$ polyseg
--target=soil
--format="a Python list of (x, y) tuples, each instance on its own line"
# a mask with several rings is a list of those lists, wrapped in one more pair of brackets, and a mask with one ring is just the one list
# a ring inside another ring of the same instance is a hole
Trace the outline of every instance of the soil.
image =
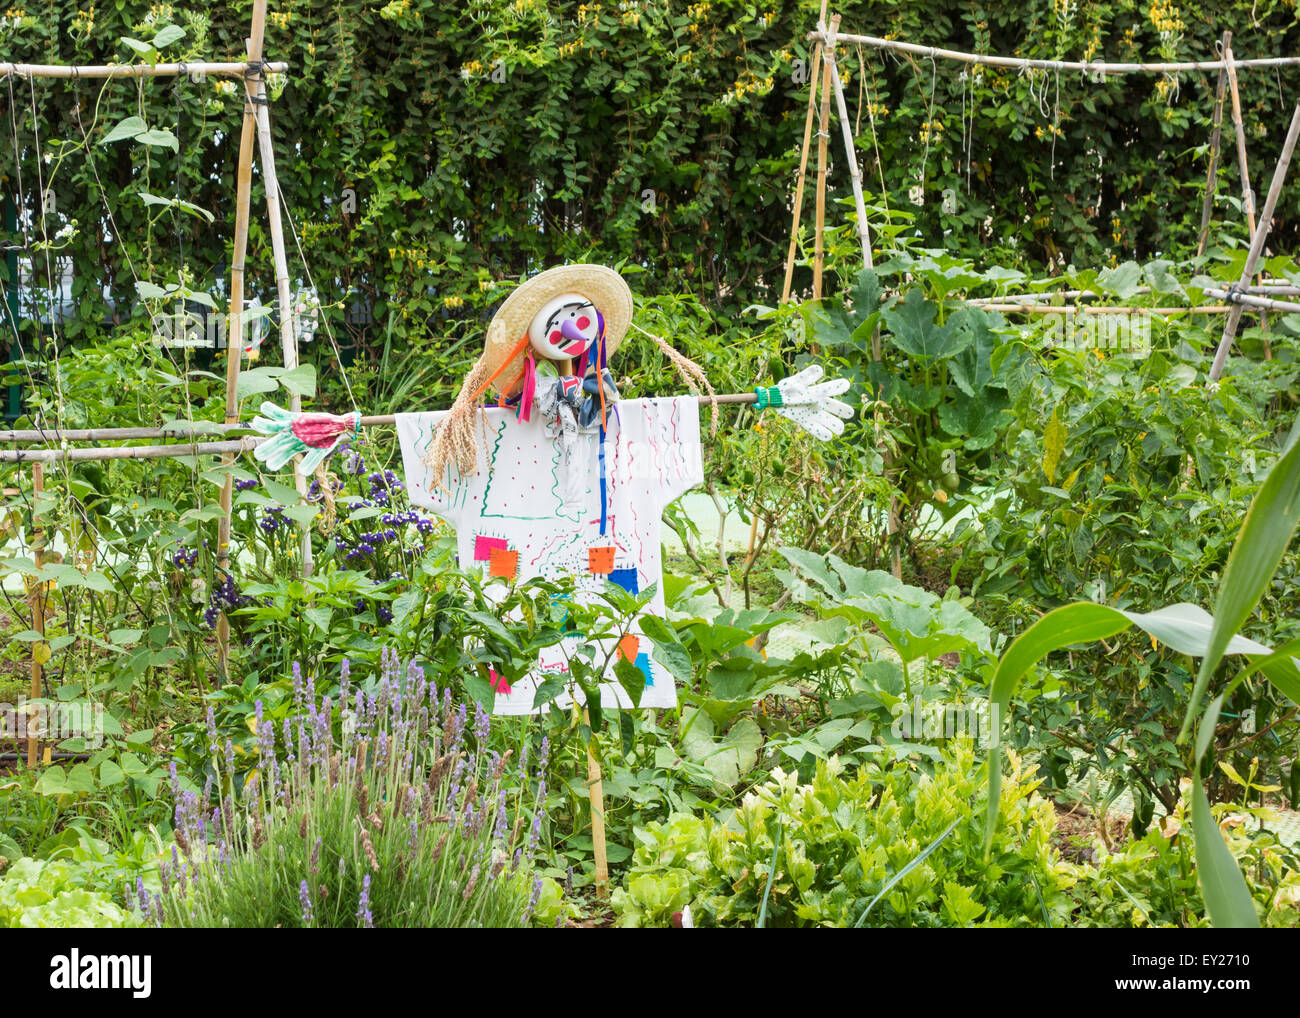
[[(1097, 842), (1101, 839), (1100, 818), (1079, 806), (1068, 807), (1056, 803), (1057, 820), (1056, 829), (1053, 835), (1053, 843), (1065, 860), (1078, 864), (1095, 862)], [(1105, 840), (1113, 847), (1119, 846), (1128, 839), (1128, 825), (1122, 818), (1108, 817), (1105, 826)]]

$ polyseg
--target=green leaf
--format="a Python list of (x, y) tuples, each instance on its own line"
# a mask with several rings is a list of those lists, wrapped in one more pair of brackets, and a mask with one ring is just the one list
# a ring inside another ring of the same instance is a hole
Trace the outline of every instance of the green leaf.
[(138, 295), (143, 299), (165, 299), (170, 296), (169, 292), (165, 289), (147, 281), (141, 280), (136, 280), (135, 287)]
[(310, 398), (314, 398), (316, 393), (316, 375), (315, 366), (311, 364), (302, 364), (292, 370), (279, 375), (279, 381), (289, 392)]
[(153, 129), (137, 134), (135, 140), (148, 146), (169, 148), (178, 152), (178, 140), (172, 132), (164, 129)]
[(557, 675), (548, 674), (536, 688), (532, 709), (536, 711), (542, 706), (556, 699), (565, 689), (565, 681)]
[(300, 501), (300, 496), (296, 489), (275, 481), (265, 480), (262, 485), (268, 495), (281, 505), (288, 507), (298, 505)]
[(315, 627), (325, 634), (329, 634), (332, 612), (329, 608), (321, 606), (312, 606), (304, 609), (303, 614)]
[(237, 392), (238, 398), (243, 399), (256, 394), (268, 393), (276, 391), (278, 387), (277, 376), (278, 368), (274, 374), (266, 368), (254, 368), (241, 371), (237, 381)]
[(634, 707), (638, 707), (646, 687), (646, 676), (635, 664), (621, 655), (617, 655), (614, 665), (615, 676)]
[(102, 787), (108, 787), (122, 783), (126, 780), (125, 774), (117, 764), (110, 760), (105, 760), (100, 764), (99, 777), (99, 782)]
[(652, 657), (668, 671), (678, 682), (689, 683), (694, 676), (690, 656), (679, 640), (674, 629), (665, 621), (655, 616), (646, 615), (639, 620), (642, 633), (652, 641)]
[(119, 41), (137, 53), (147, 56), (151, 56), (154, 52), (154, 48), (152, 45), (130, 37), (122, 36)]
[(1111, 269), (1105, 269), (1098, 274), (1097, 285), (1103, 291), (1114, 294), (1123, 299), (1127, 299), (1135, 294), (1141, 285), (1143, 270), (1136, 262), (1127, 261)]
[(1253, 901), (1244, 877), (1215, 824), (1211, 810), (1198, 773), (1194, 776), (1191, 815), (1198, 875), (1207, 914), (1216, 928), (1259, 928), (1259, 923)]
[(293, 520), (302, 528), (307, 528), (320, 513), (319, 507), (312, 504), (299, 504), (301, 505), (286, 506), (283, 515)]
[(902, 880), (910, 873), (924, 862), (953, 831), (962, 818), (951, 821), (949, 826), (932, 842), (915, 857), (906, 864), (900, 871), (890, 878), (867, 906), (854, 924), (855, 928), (861, 928), (875, 905), (881, 900)]
[(399, 627), (420, 602), (423, 596), (423, 591), (417, 587), (413, 587), (395, 598), (391, 606), (392, 616), (392, 624)]
[(183, 29), (175, 25), (169, 25), (158, 32), (152, 40), (151, 45), (156, 49), (161, 49), (185, 37), (186, 33)]
[(972, 334), (952, 317), (943, 327), (935, 324), (938, 308), (937, 304), (926, 299), (920, 287), (912, 287), (903, 301), (884, 311), (882, 316), (889, 330), (889, 337), (893, 344), (909, 356), (925, 360), (951, 357), (973, 342)]
[(105, 145), (129, 138), (134, 138), (138, 135), (148, 130), (147, 125), (143, 119), (137, 116), (131, 116), (124, 119), (111, 129), (105, 137), (101, 140), (100, 144)]

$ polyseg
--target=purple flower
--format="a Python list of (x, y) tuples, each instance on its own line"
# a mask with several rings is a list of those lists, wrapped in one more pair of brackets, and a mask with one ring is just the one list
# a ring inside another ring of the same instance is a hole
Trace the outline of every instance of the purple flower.
[(210, 756), (216, 756), (219, 751), (219, 743), (213, 708), (210, 704), (206, 712), (206, 721), (208, 740), (208, 751)]
[(313, 911), (311, 899), (307, 881), (305, 879), (301, 881), (299, 895), (302, 917), (302, 922), (304, 926), (310, 926), (313, 921)]
[(540, 898), (543, 886), (542, 878), (539, 876), (534, 880), (528, 904), (522, 918), (525, 923), (528, 923), (535, 911)]
[[(371, 876), (367, 873), (364, 877), (357, 907), (356, 918), (363, 928), (373, 928), (373, 917), (370, 905), (370, 892)], [(342, 867), (342, 859), (339, 866)]]
[(142, 877), (137, 877), (136, 888), (142, 916), (147, 916), (149, 912), (149, 895), (145, 887), (144, 882)]

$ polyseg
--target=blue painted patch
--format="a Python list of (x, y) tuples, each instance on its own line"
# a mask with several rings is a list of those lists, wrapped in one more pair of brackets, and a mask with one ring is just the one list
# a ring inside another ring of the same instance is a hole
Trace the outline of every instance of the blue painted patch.
[(630, 593), (635, 595), (639, 593), (639, 585), (637, 575), (637, 569), (633, 567), (612, 570), (607, 577), (609, 582), (615, 583)]
[(642, 671), (646, 678), (646, 686), (654, 686), (654, 681), (653, 672), (651, 666), (650, 660), (646, 652), (639, 652), (634, 663), (636, 667)]

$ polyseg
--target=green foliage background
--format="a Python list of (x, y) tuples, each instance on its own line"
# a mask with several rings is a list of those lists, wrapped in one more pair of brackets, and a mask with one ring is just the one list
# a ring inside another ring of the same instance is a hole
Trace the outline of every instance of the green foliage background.
[[(388, 351), (470, 336), (501, 293), (492, 283), (578, 256), (628, 263), (640, 293), (692, 292), (729, 316), (755, 301), (775, 303), (789, 226), (788, 208), (807, 98), (807, 63), (818, 3), (739, 0), (687, 3), (391, 0), (275, 0), (267, 29), (266, 57), (290, 63), (288, 82), (271, 107), (282, 187), (336, 328), (372, 367)], [(987, 260), (1039, 269), (1156, 256), (1196, 241), (1215, 73), (1088, 80), (1081, 74), (1021, 74), (843, 48), (841, 61), (870, 204), (911, 212), (925, 246), (982, 251)], [(47, 232), (76, 221), (77, 233), (56, 245), (74, 261), (76, 312), (63, 330), (69, 340), (145, 311), (136, 303), (132, 274), (164, 284), (185, 264), (195, 287), (222, 296), (228, 271), (241, 88), (212, 78), (173, 82), (9, 81), (0, 103), (17, 121), (0, 163), (11, 195), (21, 171), (23, 206), (37, 209), (41, 186), (57, 201)], [(1211, 59), (1222, 28), (1233, 27), (1238, 57), (1295, 53), (1300, 40), (1294, 0), (995, 4), (890, 0), (837, 4), (845, 30), (1023, 57), (1124, 60)], [(14, 7), (0, 26), (0, 43), (11, 61), (90, 63), (133, 58), (118, 37), (150, 38), (163, 25), (178, 23), (188, 35), (165, 52), (168, 59), (242, 59), (252, 4), (151, 4), (138, 0), (46, 0), (38, 7)], [(1246, 128), (1256, 190), (1265, 191), (1300, 78), (1291, 68), (1241, 72)], [(250, 290), (270, 302), (274, 292), (262, 181), (255, 176)], [(98, 143), (115, 123), (132, 114), (178, 135), (179, 150)], [(1217, 213), (1232, 232), (1244, 234), (1229, 132)], [(1279, 206), (1275, 246), (1287, 250), (1300, 232), (1300, 188), (1291, 186)], [(217, 214), (214, 223), (141, 202), (140, 191), (181, 198)], [(847, 199), (849, 180), (832, 138), (831, 201)], [(437, 387), (453, 388), (471, 342), (435, 373)], [(943, 190), (952, 189), (957, 211), (943, 213)], [(846, 206), (831, 204), (829, 222), (842, 223)], [(924, 172), (921, 207), (908, 197)], [(356, 192), (356, 212), (345, 211), (345, 187)]]

